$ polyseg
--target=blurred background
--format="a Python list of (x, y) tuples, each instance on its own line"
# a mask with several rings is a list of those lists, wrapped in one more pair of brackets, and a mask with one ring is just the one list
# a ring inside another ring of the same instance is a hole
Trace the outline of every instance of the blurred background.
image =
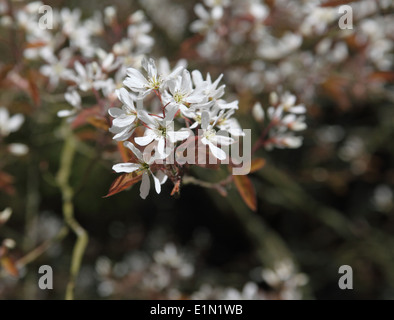
[[(81, 21), (89, 19), (109, 6), (116, 8), (118, 22), (123, 22), (140, 9), (151, 28), (148, 32), (154, 43), (145, 55), (155, 58), (166, 57), (173, 66), (180, 59), (187, 59), (189, 71), (196, 69), (215, 78), (224, 73), (222, 84), (226, 84), (226, 98), (240, 100), (236, 115), (242, 127), (252, 129), (252, 142), (257, 140), (266, 124), (257, 121), (252, 115), (253, 105), (259, 101), (265, 110), (269, 107), (269, 95), (273, 90), (280, 94), (290, 90), (307, 109), (306, 122), (309, 127), (298, 135), (303, 136), (303, 145), (297, 149), (258, 150), (256, 156), (265, 159), (265, 167), (249, 175), (256, 193), (257, 210), (253, 211), (245, 204), (234, 185), (228, 185), (226, 198), (215, 190), (187, 184), (182, 186), (179, 198), (170, 196), (173, 185), (166, 183), (160, 195), (151, 193), (145, 201), (139, 198), (138, 185), (111, 197), (103, 199), (116, 175), (110, 168), (120, 159), (110, 133), (87, 123), (73, 131), (78, 142), (70, 176), (70, 184), (73, 188), (75, 217), (88, 234), (89, 240), (76, 283), (75, 295), (76, 299), (394, 299), (394, 209), (393, 202), (394, 160), (393, 55), (394, 15), (392, 1), (325, 1), (326, 5), (318, 1), (181, 1), (171, 0), (125, 1), (71, 1), (46, 1), (53, 8), (81, 9)], [(63, 299), (69, 277), (71, 257), (76, 238), (72, 232), (65, 233), (62, 211), (63, 201), (56, 178), (60, 165), (66, 121), (56, 116), (57, 111), (69, 108), (64, 100), (65, 84), (49, 90), (46, 78), (38, 72), (42, 63), (23, 57), (15, 63), (15, 52), (8, 42), (10, 30), (17, 34), (14, 46), (21, 48), (29, 41), (14, 23), (10, 25), (2, 18), (0, 53), (0, 105), (5, 107), (10, 115), (23, 114), (25, 120), (19, 130), (0, 139), (0, 211), (12, 207), (12, 214), (7, 223), (0, 223), (0, 240), (13, 239), (16, 246), (3, 244), (0, 273), (0, 299)], [(54, 275), (53, 290), (40, 290), (38, 268), (42, 265), (52, 266)], [(353, 8), (353, 29), (340, 30), (338, 8), (344, 2)], [(350, 265), (353, 270), (353, 290), (341, 290), (338, 286), (340, 265)], [(192, 172), (202, 180), (214, 182), (226, 177), (226, 168), (215, 170), (197, 168)], [(16, 155), (8, 147), (15, 142), (27, 146), (28, 152)], [(20, 82), (10, 71), (16, 64), (19, 69), (14, 72), (29, 83), (24, 89), (14, 84)], [(22, 8), (28, 2), (14, 1), (13, 8)], [(100, 35), (94, 38), (97, 43), (105, 42), (107, 38)], [(111, 51), (107, 42), (102, 48)], [(87, 104), (95, 103), (87, 97)]]

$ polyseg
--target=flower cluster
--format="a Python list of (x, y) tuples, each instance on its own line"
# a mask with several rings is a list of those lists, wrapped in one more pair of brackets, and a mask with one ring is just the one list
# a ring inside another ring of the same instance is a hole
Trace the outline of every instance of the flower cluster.
[[(122, 88), (116, 91), (119, 99), (123, 104), (122, 108), (109, 108), (109, 114), (114, 118), (110, 131), (115, 134), (114, 139), (118, 141), (125, 141), (124, 145), (131, 150), (136, 161), (117, 164), (113, 168), (116, 172), (141, 174), (142, 178), (140, 194), (143, 199), (147, 197), (150, 186), (149, 175), (153, 178), (156, 191), (160, 192), (162, 184), (170, 177), (172, 181), (179, 179), (179, 174), (175, 175), (171, 172), (178, 171), (181, 164), (178, 156), (175, 160), (173, 155), (181, 152), (188, 145), (192, 145), (193, 151), (195, 143), (201, 148), (208, 147), (211, 154), (218, 160), (225, 160), (228, 156), (221, 146), (230, 146), (235, 140), (231, 135), (236, 138), (244, 134), (237, 120), (232, 117), (234, 113), (238, 108), (238, 101), (227, 102), (223, 99), (224, 91), (224, 85), (219, 85), (222, 75), (213, 81), (209, 73), (205, 79), (201, 73), (196, 70), (191, 73), (182, 66), (175, 67), (172, 71), (158, 68), (153, 59), (143, 59), (142, 64), (145, 74), (134, 68), (127, 69), (127, 76), (123, 83), (126, 88)], [(128, 140), (138, 128), (143, 128), (143, 135), (134, 136), (134, 144)], [(145, 106), (144, 101), (149, 101), (150, 107)], [(151, 102), (152, 95), (157, 99)], [(140, 151), (143, 146), (144, 150)]]
[[(303, 138), (302, 136), (295, 136), (294, 133), (300, 131), (305, 130), (307, 126), (305, 122), (306, 107), (302, 104), (296, 105), (296, 97), (288, 92), (286, 92), (279, 98), (277, 93), (273, 92), (270, 95), (270, 102), (271, 106), (267, 109), (267, 117), (269, 121), (265, 130), (263, 131), (262, 136), (259, 141), (266, 149), (270, 150), (274, 148), (297, 148), (301, 146)], [(258, 101), (253, 107), (253, 115), (256, 121), (263, 122), (265, 117), (265, 113), (261, 105)]]
[[(309, 104), (324, 91), (330, 94), (334, 91), (334, 99), (342, 108), (349, 107), (349, 94), (362, 101), (368, 98), (371, 93), (379, 95), (386, 89), (378, 83), (373, 86), (366, 85), (368, 79), (377, 71), (388, 71), (392, 69), (393, 61), (392, 56), (394, 47), (392, 39), (393, 21), (392, 9), (393, 5), (392, 1), (371, 1), (367, 0), (355, 1), (351, 3), (354, 27), (343, 30), (337, 24), (342, 15), (338, 13), (340, 2), (315, 0), (311, 1), (271, 1), (255, 0), (207, 1), (195, 5), (195, 11), (197, 18), (190, 26), (191, 31), (202, 36), (202, 41), (197, 42), (197, 51), (200, 57), (213, 63), (233, 66), (226, 74), (229, 83), (237, 87), (240, 92), (251, 89), (255, 94), (268, 93), (280, 85), (291, 91)], [(334, 70), (341, 70), (341, 85), (339, 85)]]

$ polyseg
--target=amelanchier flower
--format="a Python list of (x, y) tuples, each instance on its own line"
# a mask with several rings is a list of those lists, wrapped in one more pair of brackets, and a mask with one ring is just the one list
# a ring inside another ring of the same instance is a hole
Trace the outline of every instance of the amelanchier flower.
[(169, 104), (166, 108), (166, 115), (164, 118), (159, 116), (152, 116), (148, 114), (145, 110), (139, 110), (138, 115), (139, 119), (143, 121), (147, 127), (144, 136), (140, 137), (137, 137), (134, 139), (137, 144), (141, 146), (145, 146), (149, 144), (153, 141), (155, 141), (158, 143), (157, 148), (158, 156), (162, 158), (167, 158), (168, 154), (165, 149), (166, 145), (166, 142), (174, 143), (178, 141), (182, 141), (188, 138), (190, 134), (190, 131), (183, 129), (176, 131), (174, 129), (174, 125), (173, 121), (174, 117), (178, 110), (177, 106)]
[(114, 119), (112, 123), (112, 127), (108, 130), (116, 135), (112, 139), (119, 141), (124, 141), (128, 139), (132, 134), (137, 125), (137, 113), (136, 109), (134, 105), (134, 101), (135, 97), (129, 92), (124, 88), (122, 88), (116, 91), (118, 98), (123, 104), (122, 108), (111, 108), (107, 111)]
[(21, 114), (16, 114), (10, 117), (9, 113), (7, 109), (3, 107), (0, 107), (0, 136), (4, 137), (8, 136), (11, 133), (16, 131), (20, 128), (24, 121), (24, 116)]
[(160, 171), (157, 172), (156, 175), (152, 173), (150, 166), (156, 161), (156, 157), (151, 157), (146, 154), (141, 153), (130, 141), (124, 142), (124, 146), (131, 150), (136, 157), (139, 163), (123, 163), (117, 164), (113, 166), (113, 170), (118, 173), (122, 172), (125, 173), (130, 173), (134, 172), (142, 174), (142, 182), (140, 188), (140, 195), (142, 199), (145, 199), (149, 193), (150, 187), (150, 176), (152, 176), (156, 192), (159, 193), (161, 192), (161, 184), (165, 183), (168, 177), (164, 172)]
[(127, 87), (134, 92), (139, 93), (140, 98), (142, 98), (149, 94), (152, 90), (156, 90), (163, 89), (163, 86), (166, 85), (168, 80), (172, 79), (178, 75), (184, 68), (181, 66), (177, 68), (172, 72), (168, 75), (158, 74), (157, 69), (155, 63), (153, 59), (147, 60), (145, 57), (142, 61), (142, 66), (147, 73), (147, 78), (144, 77), (141, 72), (136, 69), (132, 68), (127, 69), (127, 77), (123, 84)]
[(201, 127), (203, 131), (201, 141), (204, 145), (208, 145), (209, 148), (213, 155), (220, 160), (226, 160), (226, 153), (222, 149), (217, 146), (219, 144), (225, 146), (229, 146), (234, 142), (234, 138), (227, 137), (222, 135), (218, 135), (216, 130), (214, 128), (216, 123), (210, 124), (211, 120), (208, 112), (203, 111), (201, 117)]

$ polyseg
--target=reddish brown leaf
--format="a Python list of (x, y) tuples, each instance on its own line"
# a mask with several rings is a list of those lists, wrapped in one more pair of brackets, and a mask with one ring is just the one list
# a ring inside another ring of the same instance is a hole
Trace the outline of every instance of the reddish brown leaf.
[(173, 189), (171, 193), (171, 196), (178, 195), (180, 192), (180, 186), (181, 180), (178, 180), (175, 184)]
[(27, 43), (25, 46), (26, 49), (33, 49), (42, 47), (47, 45), (47, 42), (41, 41), (37, 41), (35, 42)]
[(37, 84), (37, 77), (33, 72), (29, 72), (28, 75), (28, 88), (29, 94), (33, 101), (36, 106), (39, 105), (41, 100), (39, 90)]
[(266, 160), (262, 158), (256, 158), (252, 160), (250, 169), (250, 173), (256, 172), (257, 171), (264, 167), (266, 163)]
[(103, 117), (99, 116), (92, 116), (87, 118), (87, 122), (94, 126), (95, 127), (101, 129), (105, 131), (108, 131), (109, 127), (107, 119)]
[(141, 180), (142, 176), (141, 172), (140, 174), (132, 173), (126, 173), (116, 178), (115, 180), (112, 184), (107, 195), (103, 197), (106, 198), (116, 194), (130, 187)]
[(359, 1), (357, 0), (329, 0), (320, 5), (322, 6), (320, 7), (334, 7), (347, 4), (349, 3)]
[(14, 277), (18, 277), (19, 276), (19, 272), (16, 266), (14, 261), (10, 258), (7, 256), (5, 256), (0, 259), (1, 265), (7, 273)]
[(384, 71), (379, 71), (381, 72), (376, 72), (372, 73), (369, 77), (369, 79), (374, 81), (389, 82), (394, 82), (394, 72)]
[(92, 117), (96, 117), (100, 115), (100, 107), (98, 106), (93, 106), (93, 107), (86, 109), (82, 110), (77, 116), (72, 123), (72, 128), (75, 129), (89, 123), (89, 121), (88, 119)]
[(0, 190), (2, 190), (6, 193), (10, 195), (14, 194), (15, 192), (15, 190), (13, 186), (14, 179), (13, 176), (12, 176), (5, 172), (0, 171)]
[(257, 202), (255, 190), (253, 185), (251, 181), (247, 176), (243, 175), (235, 175), (234, 177), (233, 175), (234, 182), (241, 196), (246, 204), (251, 210), (256, 211), (257, 207)]

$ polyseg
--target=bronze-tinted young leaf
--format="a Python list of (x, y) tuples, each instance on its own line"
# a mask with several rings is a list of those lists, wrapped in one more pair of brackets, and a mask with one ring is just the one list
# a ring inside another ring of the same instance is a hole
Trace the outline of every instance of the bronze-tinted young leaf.
[(79, 113), (73, 121), (72, 124), (72, 128), (75, 129), (80, 127), (88, 123), (89, 123), (89, 118), (94, 117), (96, 117), (100, 115), (100, 111), (101, 111), (99, 106), (93, 106), (93, 107), (86, 109), (84, 109), (80, 112)]
[(5, 172), (0, 171), (0, 189), (9, 195), (11, 195), (15, 193), (15, 189), (13, 186), (14, 181), (14, 177)]
[(108, 131), (109, 127), (108, 122), (106, 118), (101, 116), (91, 116), (87, 118), (87, 122), (99, 129), (101, 129), (105, 131)]
[(132, 162), (136, 163), (138, 160), (134, 154), (132, 153), (130, 149), (126, 148), (123, 143), (119, 141), (117, 144), (119, 152), (120, 152), (123, 162)]
[(241, 196), (246, 204), (251, 210), (256, 211), (257, 207), (257, 202), (255, 190), (253, 185), (251, 181), (247, 176), (243, 175), (235, 175), (233, 176), (234, 182)]
[(31, 72), (29, 72), (28, 75), (28, 91), (31, 98), (36, 106), (38, 106), (39, 105), (41, 100), (39, 91), (37, 83), (37, 76), (35, 73)]
[(334, 7), (347, 4), (349, 3), (359, 1), (357, 0), (329, 0), (319, 5), (322, 7)]
[(257, 171), (264, 167), (266, 163), (266, 160), (262, 158), (256, 158), (252, 160), (250, 169), (250, 173), (256, 172)]
[(14, 261), (9, 257), (8, 256), (4, 256), (0, 259), (1, 265), (7, 273), (14, 277), (18, 277), (19, 276), (19, 272), (16, 266)]
[(126, 173), (116, 178), (112, 184), (107, 195), (103, 198), (109, 197), (118, 193), (130, 187), (134, 184), (140, 181), (142, 177), (141, 173), (135, 174), (137, 173)]
[(394, 72), (386, 71), (379, 71), (375, 72), (374, 71), (371, 75), (370, 73), (369, 79), (373, 81), (388, 82), (394, 82)]

